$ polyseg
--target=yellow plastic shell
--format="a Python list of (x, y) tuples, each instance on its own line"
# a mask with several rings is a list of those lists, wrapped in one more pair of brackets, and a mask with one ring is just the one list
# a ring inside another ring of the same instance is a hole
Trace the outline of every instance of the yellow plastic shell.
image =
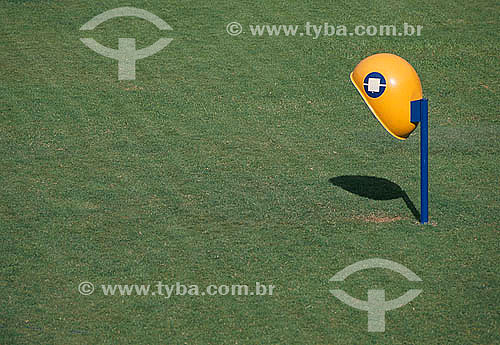
[(398, 139), (405, 140), (413, 131), (417, 126), (410, 121), (410, 105), (411, 101), (422, 99), (422, 89), (420, 80), (415, 70), (407, 61), (400, 57), (392, 54), (382, 53), (370, 56), (361, 61), (350, 75), (351, 80), (363, 99), (377, 119), (388, 132)]

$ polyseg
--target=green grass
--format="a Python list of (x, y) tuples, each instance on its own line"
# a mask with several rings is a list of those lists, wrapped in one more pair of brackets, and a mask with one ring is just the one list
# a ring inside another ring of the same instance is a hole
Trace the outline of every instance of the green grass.
[[(0, 219), (2, 264), (0, 270), (0, 344), (181, 344), (499, 344), (498, 319), (500, 179), (499, 173), (499, 5), (492, 1), (313, 1), (152, 1), (24, 1), (7, 0), (0, 6), (0, 95)], [(409, 205), (419, 206), (419, 134), (402, 143), (394, 139), (377, 123), (349, 81), (349, 73), (362, 58), (378, 52), (391, 52), (406, 58), (417, 69), (430, 102), (430, 226), (419, 226)], [(136, 81), (117, 81), (117, 62), (94, 53), (78, 40), (90, 36), (106, 46), (116, 47), (118, 37), (134, 37), (142, 48), (162, 37), (154, 26), (137, 18), (112, 19), (84, 36), (78, 28), (100, 12), (125, 5), (146, 9), (164, 19), (174, 29), (166, 35), (175, 39), (164, 51), (138, 62)], [(200, 284), (276, 284), (274, 296), (129, 297), (78, 294), (78, 283), (89, 280), (95, 284)], [(248, 24), (306, 24), (408, 24), (423, 25), (422, 37), (251, 37)], [(328, 292), (339, 287), (364, 300), (368, 288), (385, 288), (389, 300), (416, 286), (424, 291), (412, 303), (386, 314), (386, 333), (367, 333), (367, 313), (346, 306)], [(334, 185), (329, 180), (344, 175), (383, 178), (410, 198), (367, 198)], [(353, 262), (374, 257), (391, 259), (408, 267), (424, 280), (412, 284), (397, 274), (382, 270), (358, 272), (342, 284), (328, 282), (335, 273)], [(236, 37), (228, 36), (224, 27), (233, 20), (242, 23), (248, 32)]]

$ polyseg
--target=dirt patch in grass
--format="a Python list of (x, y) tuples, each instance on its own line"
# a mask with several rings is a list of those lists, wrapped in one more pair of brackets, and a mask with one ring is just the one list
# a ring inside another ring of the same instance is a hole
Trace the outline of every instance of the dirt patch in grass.
[(360, 220), (365, 222), (376, 223), (389, 223), (401, 220), (405, 219), (404, 218), (400, 216), (396, 216), (392, 217), (380, 215), (370, 215), (368, 216), (358, 216), (354, 217), (355, 219)]

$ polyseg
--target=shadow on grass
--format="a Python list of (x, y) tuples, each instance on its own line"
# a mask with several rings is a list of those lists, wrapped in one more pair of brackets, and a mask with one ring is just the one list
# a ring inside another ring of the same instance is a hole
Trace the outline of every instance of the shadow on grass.
[(331, 178), (329, 181), (333, 184), (351, 193), (374, 200), (389, 200), (402, 198), (416, 220), (420, 220), (420, 214), (406, 192), (398, 185), (384, 178), (370, 176), (348, 175)]

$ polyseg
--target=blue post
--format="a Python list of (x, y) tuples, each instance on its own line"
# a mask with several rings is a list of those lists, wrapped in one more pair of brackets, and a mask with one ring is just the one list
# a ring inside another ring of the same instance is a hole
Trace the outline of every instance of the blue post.
[(421, 148), (421, 217), (420, 221), (422, 225), (428, 223), (428, 157), (428, 99), (422, 99), (421, 102), (420, 114), (421, 116), (420, 122), (421, 128), (420, 130), (421, 134), (420, 142)]
[(421, 212), (420, 223), (424, 224), (428, 223), (428, 99), (421, 99), (416, 101), (411, 101), (411, 122), (416, 123), (420, 122), (421, 129), (420, 127), (421, 136), (420, 140), (421, 166)]

